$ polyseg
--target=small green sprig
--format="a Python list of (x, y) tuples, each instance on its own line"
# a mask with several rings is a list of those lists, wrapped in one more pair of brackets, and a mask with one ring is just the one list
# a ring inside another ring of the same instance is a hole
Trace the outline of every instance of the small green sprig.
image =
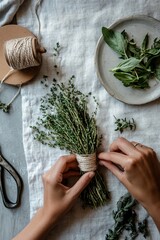
[(143, 221), (138, 223), (138, 228), (139, 232), (143, 234), (143, 235), (145, 239), (148, 235), (149, 236), (148, 226), (148, 222), (146, 217)]
[(136, 128), (136, 124), (134, 119), (133, 118), (130, 120), (125, 119), (127, 118), (116, 118), (114, 115), (116, 127), (115, 131), (120, 131), (120, 133), (124, 133), (122, 132), (126, 129), (130, 129), (128, 130), (134, 131)]
[[(129, 239), (130, 240), (134, 240), (138, 235), (142, 233), (145, 239), (149, 234), (148, 227), (146, 217), (145, 219), (142, 223), (138, 223), (138, 230), (137, 227), (137, 214), (134, 209), (134, 207), (138, 204), (136, 200), (128, 193), (125, 194), (125, 195), (121, 197), (117, 203), (117, 210), (115, 211), (113, 211), (114, 225), (113, 229), (109, 229), (107, 234), (106, 235), (106, 240), (119, 240), (124, 230), (129, 232)], [(128, 238), (126, 237), (125, 236), (125, 240), (127, 240)]]
[[(94, 112), (91, 114), (88, 113), (88, 100), (91, 95), (91, 92), (86, 95), (76, 89), (73, 83), (75, 77), (73, 75), (67, 84), (61, 83), (57, 83), (56, 79), (53, 79), (53, 84), (49, 92), (46, 96), (41, 99), (41, 104), (40, 109), (42, 113), (42, 117), (37, 120), (36, 126), (33, 126), (34, 134), (35, 139), (41, 142), (42, 144), (46, 144), (53, 148), (58, 147), (63, 150), (67, 150), (71, 153), (76, 154), (90, 154), (95, 153), (101, 141), (101, 136), (98, 136), (97, 126), (95, 118), (97, 113), (97, 110), (99, 105), (95, 98), (94, 99), (96, 106)], [(81, 198), (83, 202), (83, 206), (89, 206), (93, 208), (104, 205), (109, 195), (103, 180), (97, 169), (94, 177), (86, 189), (82, 192)]]
[(60, 42), (57, 42), (55, 47), (53, 48), (54, 52), (53, 55), (55, 56), (59, 56), (61, 47), (59, 43)]
[(2, 112), (9, 113), (10, 107), (10, 105), (8, 105), (0, 101), (0, 109), (4, 111)]

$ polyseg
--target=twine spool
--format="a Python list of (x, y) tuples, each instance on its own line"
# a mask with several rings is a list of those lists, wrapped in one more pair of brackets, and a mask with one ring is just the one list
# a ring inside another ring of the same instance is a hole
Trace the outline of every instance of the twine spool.
[[(40, 46), (36, 37), (32, 36), (28, 36), (21, 38), (17, 38), (9, 40), (4, 43), (4, 54), (7, 64), (11, 67), (7, 74), (6, 74), (0, 82), (0, 90), (2, 87), (2, 85), (9, 76), (15, 72), (18, 71), (29, 68), (38, 66), (41, 64), (42, 58), (42, 53), (47, 52), (44, 48)], [(21, 88), (21, 83), (17, 92), (15, 95), (7, 105), (8, 106), (13, 102), (20, 92)]]
[(30, 36), (26, 37), (13, 39), (6, 41), (4, 45), (5, 57), (7, 62), (9, 66), (16, 70), (20, 70), (31, 67), (38, 66), (41, 64), (42, 57), (41, 54), (45, 52), (45, 49), (39, 46), (38, 40), (34, 37)]
[(96, 158), (96, 153), (92, 153), (94, 154), (86, 154), (82, 155), (76, 154), (77, 161), (79, 165), (79, 167), (83, 172), (94, 171), (97, 169)]

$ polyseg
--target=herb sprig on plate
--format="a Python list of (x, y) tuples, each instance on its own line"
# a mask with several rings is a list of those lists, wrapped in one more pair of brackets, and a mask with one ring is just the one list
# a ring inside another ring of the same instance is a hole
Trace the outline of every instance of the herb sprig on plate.
[(149, 36), (150, 35), (146, 34), (140, 46), (138, 46), (133, 38), (131, 40), (124, 29), (121, 33), (105, 27), (102, 27), (102, 33), (105, 41), (119, 56), (122, 60), (118, 65), (112, 69), (115, 77), (122, 82), (125, 87), (131, 87), (137, 89), (146, 89), (150, 87), (148, 83), (150, 79), (155, 78), (160, 80), (160, 39), (155, 38), (150, 48), (149, 45)]

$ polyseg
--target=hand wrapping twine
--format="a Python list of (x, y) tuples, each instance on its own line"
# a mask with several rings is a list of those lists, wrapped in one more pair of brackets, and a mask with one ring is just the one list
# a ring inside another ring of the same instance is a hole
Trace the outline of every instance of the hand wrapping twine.
[(77, 161), (79, 165), (79, 167), (82, 172), (95, 171), (97, 169), (96, 158), (96, 153), (92, 153), (94, 154), (88, 154), (80, 155), (76, 154)]
[[(3, 78), (0, 83), (0, 88), (1, 88), (3, 83), (13, 72), (22, 70), (28, 68), (38, 66), (41, 64), (42, 58), (41, 54), (45, 52), (46, 50), (40, 46), (36, 37), (31, 36), (27, 36), (27, 37), (13, 39), (9, 40), (4, 43), (4, 50), (5, 58), (7, 63), (11, 68), (8, 72)], [(6, 105), (8, 106), (13, 102), (18, 95), (20, 91), (21, 87), (21, 83), (17, 92), (10, 102)]]

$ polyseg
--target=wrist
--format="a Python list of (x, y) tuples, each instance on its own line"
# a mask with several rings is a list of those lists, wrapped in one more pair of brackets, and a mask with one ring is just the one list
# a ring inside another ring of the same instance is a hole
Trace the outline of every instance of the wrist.
[(30, 222), (14, 239), (15, 240), (22, 240), (20, 239), (27, 240), (37, 240), (42, 239), (40, 240), (46, 239), (46, 237), (51, 229), (53, 228), (56, 222), (56, 219), (49, 217), (50, 213), (49, 216), (44, 210), (46, 209), (40, 208)]
[(149, 215), (150, 215), (157, 226), (157, 227), (160, 231), (160, 217), (159, 219), (160, 211), (160, 199), (159, 201), (151, 205), (145, 206), (144, 206), (147, 211), (148, 211)]
[(57, 221), (58, 220), (56, 216), (50, 213), (47, 213), (45, 209), (46, 208), (41, 207), (43, 208), (41, 208), (38, 210), (39, 218), (41, 219), (43, 227), (45, 227), (47, 229), (53, 228)]

